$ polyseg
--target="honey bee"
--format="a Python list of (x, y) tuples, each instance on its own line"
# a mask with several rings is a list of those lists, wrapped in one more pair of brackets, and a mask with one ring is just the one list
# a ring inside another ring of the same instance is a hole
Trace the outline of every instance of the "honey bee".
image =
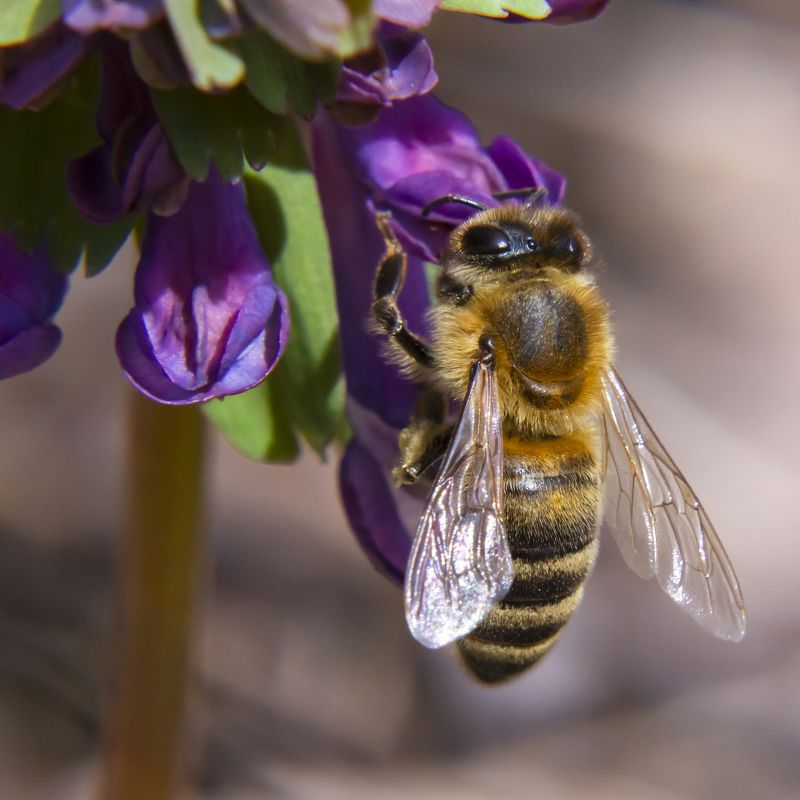
[[(463, 203), (476, 212), (452, 231), (437, 282), (438, 303), (431, 310), (432, 341), (428, 343), (408, 329), (395, 303), (405, 281), (406, 257), (385, 212), (376, 217), (387, 247), (375, 277), (372, 321), (388, 338), (390, 355), (422, 386), (416, 413), (400, 437), (400, 462), (392, 474), (398, 484), (411, 484), (442, 458), (414, 539), (405, 578), (405, 614), (412, 635), (425, 646), (436, 649), (454, 641), (468, 670), (485, 683), (500, 683), (533, 665), (551, 648), (578, 605), (598, 551), (597, 534), (605, 498), (606, 514), (625, 561), (640, 577), (651, 578), (704, 628), (722, 639), (740, 640), (746, 628), (741, 590), (728, 557), (701, 504), (651, 428), (612, 364), (613, 339), (608, 310), (591, 273), (591, 245), (575, 214), (560, 207), (543, 205), (538, 191), (526, 200), (488, 208), (468, 198), (448, 194), (428, 205), (424, 216), (445, 203)], [(447, 419), (450, 402), (462, 404), (455, 424)]]

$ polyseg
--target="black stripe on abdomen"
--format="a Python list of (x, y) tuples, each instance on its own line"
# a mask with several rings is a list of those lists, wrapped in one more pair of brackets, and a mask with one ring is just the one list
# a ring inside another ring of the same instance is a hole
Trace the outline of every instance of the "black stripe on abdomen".
[(469, 670), (482, 681), (492, 683), (506, 680), (533, 665), (549, 650), (580, 601), (584, 581), (594, 561), (600, 496), (597, 479), (590, 470), (554, 476), (543, 476), (525, 472), (518, 459), (506, 473), (505, 490), (505, 524), (514, 564), (514, 581), (506, 598), (494, 608), (474, 631), (457, 644), (462, 658)]

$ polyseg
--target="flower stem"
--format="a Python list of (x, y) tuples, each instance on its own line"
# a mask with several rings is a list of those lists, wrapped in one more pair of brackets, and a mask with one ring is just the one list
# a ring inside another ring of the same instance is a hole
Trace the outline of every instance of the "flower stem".
[(164, 407), (133, 392), (129, 407), (127, 497), (121, 629), (110, 715), (109, 739), (102, 789), (102, 800), (170, 800), (177, 796), (187, 763), (187, 703), (195, 611), (204, 565), (201, 500), (203, 448), (203, 420), (196, 407)]

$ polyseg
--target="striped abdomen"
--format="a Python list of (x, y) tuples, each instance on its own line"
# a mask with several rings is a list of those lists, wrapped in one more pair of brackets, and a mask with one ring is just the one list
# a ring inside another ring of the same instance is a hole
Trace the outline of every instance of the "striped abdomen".
[(589, 438), (578, 435), (531, 442), (514, 439), (505, 441), (505, 525), (514, 562), (514, 582), (507, 596), (470, 635), (460, 640), (458, 646), (466, 666), (481, 681), (492, 683), (510, 678), (537, 662), (551, 647), (580, 600), (584, 581), (592, 565), (597, 548), (595, 536), (600, 514), (600, 489), (597, 463)]

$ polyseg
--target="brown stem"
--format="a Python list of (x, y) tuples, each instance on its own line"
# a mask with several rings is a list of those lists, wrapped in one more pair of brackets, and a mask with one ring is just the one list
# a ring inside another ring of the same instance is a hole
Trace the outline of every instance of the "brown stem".
[(171, 800), (177, 796), (187, 764), (187, 702), (194, 621), (206, 544), (201, 532), (201, 500), (203, 445), (202, 417), (196, 407), (164, 407), (133, 392), (129, 408), (128, 454), (123, 600), (116, 679), (111, 698), (108, 745), (101, 795), (104, 800)]

